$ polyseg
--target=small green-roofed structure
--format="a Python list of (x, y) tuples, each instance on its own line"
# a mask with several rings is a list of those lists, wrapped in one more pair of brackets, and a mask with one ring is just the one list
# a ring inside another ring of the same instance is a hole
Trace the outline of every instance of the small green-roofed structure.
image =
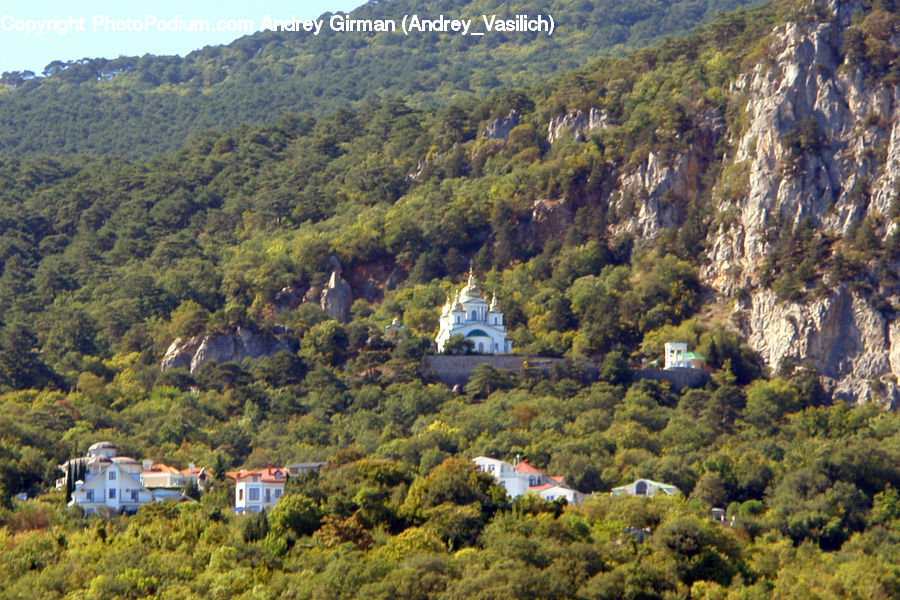
[(662, 493), (666, 495), (675, 495), (681, 492), (676, 486), (646, 479), (638, 479), (631, 484), (613, 488), (610, 495), (647, 496), (651, 496), (657, 493)]

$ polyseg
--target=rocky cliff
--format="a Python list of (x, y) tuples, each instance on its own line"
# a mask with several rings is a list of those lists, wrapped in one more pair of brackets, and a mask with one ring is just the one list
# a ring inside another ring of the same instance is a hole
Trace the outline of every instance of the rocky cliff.
[(277, 330), (271, 333), (256, 331), (240, 326), (233, 331), (216, 331), (186, 339), (176, 338), (167, 350), (161, 364), (161, 371), (177, 368), (187, 368), (193, 373), (208, 361), (215, 361), (220, 363), (231, 362), (239, 363), (248, 358), (256, 358), (274, 355), (281, 351), (295, 352), (297, 350), (295, 342), (286, 335), (287, 331)]
[[(711, 235), (708, 265), (703, 278), (724, 297), (740, 293), (750, 300), (740, 305), (736, 318), (750, 343), (773, 368), (787, 357), (812, 361), (835, 397), (851, 401), (875, 399), (895, 402), (893, 384), (900, 372), (898, 325), (890, 311), (875, 308), (882, 293), (895, 297), (896, 290), (880, 290), (878, 284), (850, 289), (823, 270), (818, 275), (825, 291), (805, 295), (797, 301), (780, 301), (761, 281), (767, 260), (784, 228), (796, 228), (804, 221), (833, 242), (829, 259), (847, 245), (844, 237), (869, 216), (879, 237), (885, 235), (900, 173), (900, 117), (897, 87), (860, 56), (848, 51), (851, 17), (859, 6), (856, 2), (819, 4), (829, 18), (780, 26), (769, 38), (768, 57), (736, 80), (731, 92), (735, 102), (743, 103), (746, 125), (741, 131), (730, 131), (735, 152), (725, 173), (746, 177), (745, 192), (727, 200), (720, 198), (719, 210), (731, 214)], [(889, 32), (887, 42), (896, 47), (897, 35)]]
[[(606, 199), (619, 217), (612, 224), (614, 235), (632, 234), (639, 244), (655, 238), (662, 230), (684, 223), (689, 200), (708, 197), (713, 205), (707, 216), (708, 238), (696, 251), (703, 257), (702, 280), (721, 304), (732, 303), (731, 322), (774, 370), (787, 358), (813, 363), (833, 397), (850, 401), (877, 400), (891, 405), (897, 400), (894, 385), (900, 375), (900, 320), (891, 306), (900, 305), (900, 290), (880, 276), (873, 258), (856, 259), (856, 273), (848, 280), (834, 268), (864, 221), (879, 245), (890, 237), (900, 213), (900, 83), (889, 65), (897, 63), (900, 26), (891, 15), (865, 7), (860, 2), (812, 2), (791, 22), (774, 28), (761, 50), (727, 90), (730, 117), (714, 112), (690, 115), (692, 139), (674, 150), (653, 149), (643, 158), (615, 171), (615, 186)], [(801, 228), (813, 231), (823, 250), (786, 297), (777, 295), (772, 281), (785, 274), (775, 258), (780, 240)], [(549, 143), (570, 134), (579, 142), (606, 122), (598, 115), (575, 111), (551, 119), (548, 126)], [(879, 269), (898, 272), (900, 264), (883, 251)]]

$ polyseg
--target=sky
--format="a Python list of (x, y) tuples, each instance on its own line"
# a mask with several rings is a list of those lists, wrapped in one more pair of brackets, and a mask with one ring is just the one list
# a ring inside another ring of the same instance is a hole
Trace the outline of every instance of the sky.
[(261, 30), (264, 24), (274, 19), (302, 19), (315, 18), (326, 12), (351, 11), (366, 0), (154, 0), (150, 2), (134, 2), (126, 0), (30, 0), (26, 2), (3, 2), (0, 6), (0, 72), (29, 70), (39, 74), (54, 60), (68, 61), (86, 58), (114, 58), (121, 56), (185, 54), (208, 45), (225, 44), (245, 35)]

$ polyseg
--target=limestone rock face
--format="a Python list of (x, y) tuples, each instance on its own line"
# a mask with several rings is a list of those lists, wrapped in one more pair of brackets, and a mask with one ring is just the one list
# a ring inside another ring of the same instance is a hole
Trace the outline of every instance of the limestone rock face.
[[(730, 92), (744, 103), (747, 125), (733, 141), (736, 155), (725, 158), (732, 171), (746, 180), (735, 187), (744, 191), (736, 197), (720, 199), (719, 211), (730, 214), (710, 236), (707, 265), (700, 275), (708, 285), (727, 297), (739, 292), (749, 297), (749, 305), (737, 314), (749, 342), (773, 368), (787, 355), (812, 362), (835, 397), (850, 401), (873, 400), (872, 384), (879, 386), (878, 398), (892, 404), (897, 393), (893, 384), (900, 372), (900, 326), (878, 311), (867, 296), (839, 285), (823, 297), (802, 302), (778, 302), (772, 291), (759, 284), (761, 264), (775, 248), (780, 230), (793, 227), (805, 220), (837, 239), (868, 215), (888, 215), (900, 176), (900, 89), (866, 76), (866, 66), (843, 55), (844, 32), (859, 2), (832, 3), (828, 7), (836, 17), (827, 22), (793, 23), (777, 27), (770, 41), (771, 62), (763, 62), (738, 78)], [(791, 145), (802, 134), (808, 141), (800, 153)], [(885, 148), (882, 156), (872, 148)]]
[[(834, 234), (842, 234), (869, 213), (888, 214), (895, 182), (900, 174), (900, 114), (896, 87), (866, 78), (866, 66), (850, 60), (841, 60), (844, 30), (857, 3), (849, 2), (829, 6), (839, 16), (826, 23), (790, 24), (776, 28), (771, 50), (777, 57), (774, 65), (762, 64), (739, 78), (732, 92), (745, 99), (749, 124), (738, 140), (734, 163), (744, 165), (748, 174), (746, 195), (733, 202), (736, 218), (719, 229), (712, 243), (710, 277), (715, 280), (716, 287), (726, 292), (758, 282), (757, 264), (772, 250), (770, 231), (774, 227), (792, 227), (808, 217), (814, 225)], [(789, 147), (790, 136), (803, 131), (810, 133), (814, 143), (799, 157)], [(871, 149), (879, 147), (886, 148), (886, 160)]]
[(601, 129), (608, 126), (609, 117), (605, 110), (597, 108), (592, 108), (586, 113), (581, 110), (570, 111), (569, 113), (555, 117), (549, 122), (547, 140), (551, 144), (565, 135), (572, 135), (574, 140), (578, 142), (585, 141), (587, 133)]
[(220, 363), (229, 362), (239, 363), (248, 358), (255, 358), (274, 355), (281, 351), (296, 352), (296, 344), (288, 337), (283, 329), (270, 333), (261, 332), (238, 326), (233, 332), (217, 331), (186, 339), (176, 338), (167, 350), (161, 364), (161, 371), (177, 368), (186, 368), (194, 372), (207, 362), (212, 360)]
[(350, 315), (350, 309), (353, 299), (352, 291), (349, 284), (343, 280), (339, 272), (335, 270), (332, 274), (328, 284), (322, 292), (321, 297), (320, 304), (322, 308), (328, 315), (342, 323), (348, 322)]
[(630, 232), (645, 240), (653, 239), (662, 229), (682, 224), (686, 202), (700, 190), (703, 176), (713, 159), (713, 149), (725, 131), (725, 122), (718, 112), (709, 112), (696, 119), (693, 130), (694, 140), (685, 151), (667, 158), (654, 150), (635, 168), (622, 174), (617, 192), (613, 194), (613, 201), (624, 213), (631, 214), (617, 225), (617, 233)]
[(498, 118), (488, 123), (482, 132), (482, 137), (489, 139), (498, 139), (507, 140), (509, 136), (510, 131), (518, 125), (519, 121), (519, 116), (516, 110), (512, 109), (505, 118)]
[[(754, 294), (743, 325), (749, 342), (773, 368), (778, 366), (785, 357), (811, 361), (821, 372), (824, 386), (836, 398), (849, 401), (868, 400), (872, 398), (871, 385), (890, 373), (892, 364), (900, 357), (900, 328), (895, 324), (890, 324), (859, 295), (840, 285), (835, 290), (824, 297), (808, 303), (778, 302), (773, 291), (761, 290)], [(883, 382), (893, 389), (890, 377)]]

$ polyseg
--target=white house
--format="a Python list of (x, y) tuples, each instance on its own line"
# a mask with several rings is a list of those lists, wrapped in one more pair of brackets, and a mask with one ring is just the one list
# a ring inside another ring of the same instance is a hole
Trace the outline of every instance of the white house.
[(582, 503), (584, 499), (584, 495), (577, 491), (563, 484), (559, 484), (554, 486), (550, 486), (545, 489), (535, 491), (546, 501), (554, 501), (562, 498), (566, 499), (567, 503), (571, 505), (578, 505)]
[(90, 477), (85, 482), (77, 481), (68, 506), (77, 506), (83, 509), (86, 514), (91, 514), (103, 509), (113, 512), (135, 513), (140, 505), (154, 501), (153, 493), (140, 483), (139, 470), (136, 474), (130, 463), (122, 461), (124, 463), (111, 462)]
[(537, 494), (545, 500), (550, 501), (565, 498), (569, 504), (576, 505), (583, 501), (584, 495), (566, 485), (562, 476), (550, 476), (531, 465), (526, 461), (517, 461), (516, 466), (501, 460), (480, 456), (472, 460), (481, 471), (490, 474), (504, 487), (511, 498), (515, 498), (530, 492)]
[(229, 472), (225, 474), (235, 480), (235, 512), (253, 511), (257, 512), (273, 507), (283, 493), (288, 473), (286, 469), (269, 467), (261, 470), (243, 470), (235, 472)]
[(667, 495), (674, 495), (680, 493), (679, 489), (673, 485), (658, 482), (647, 479), (638, 479), (631, 484), (613, 488), (610, 495), (649, 496), (659, 493)]
[(484, 354), (507, 354), (512, 352), (512, 344), (506, 335), (502, 312), (498, 307), (495, 295), (489, 303), (484, 299), (471, 271), (470, 272), (468, 282), (457, 294), (455, 298), (449, 299), (442, 309), (440, 320), (440, 329), (436, 339), (438, 352), (442, 352), (451, 336), (460, 334), (473, 343), (473, 348), (476, 352)]
[[(127, 456), (116, 456), (117, 448), (110, 442), (105, 441), (95, 443), (89, 447), (87, 456), (70, 459), (59, 466), (67, 475), (57, 481), (57, 488), (65, 487), (68, 475), (82, 469), (83, 477), (74, 483), (69, 506), (78, 506), (88, 514), (104, 511), (134, 513), (141, 504), (181, 497), (181, 490), (148, 489), (152, 487), (179, 487), (190, 479), (205, 478), (204, 469), (197, 470), (193, 465), (183, 472), (160, 464), (156, 470), (144, 468), (150, 466)], [(149, 481), (144, 480), (147, 470), (150, 476)]]
[(482, 456), (478, 456), (472, 460), (481, 471), (492, 475), (500, 485), (504, 487), (511, 498), (515, 498), (522, 495), (528, 491), (529, 485), (528, 476), (516, 471), (514, 466), (507, 462), (500, 460)]

